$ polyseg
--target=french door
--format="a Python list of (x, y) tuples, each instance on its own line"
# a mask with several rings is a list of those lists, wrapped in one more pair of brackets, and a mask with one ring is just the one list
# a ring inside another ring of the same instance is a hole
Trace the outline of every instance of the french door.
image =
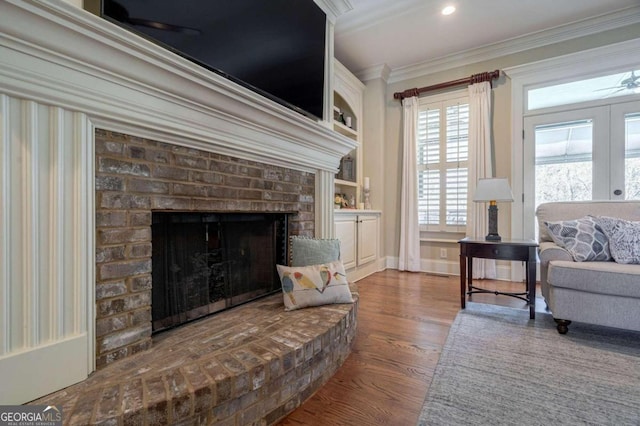
[(613, 200), (640, 199), (640, 101), (635, 101), (533, 115), (524, 118), (524, 157), (523, 184), (524, 194), (532, 194), (524, 198), (524, 236), (531, 239), (537, 236), (535, 209), (540, 203), (556, 201), (608, 199)]

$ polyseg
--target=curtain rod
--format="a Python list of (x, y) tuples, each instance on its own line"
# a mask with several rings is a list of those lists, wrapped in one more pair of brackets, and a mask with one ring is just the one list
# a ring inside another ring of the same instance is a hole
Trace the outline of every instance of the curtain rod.
[(472, 75), (469, 77), (437, 84), (420, 88), (408, 89), (402, 92), (398, 92), (394, 93), (394, 99), (402, 100), (402, 99), (413, 96), (418, 96), (422, 93), (461, 85), (472, 84), (487, 81), (491, 84), (492, 80), (497, 78), (501, 75), (499, 70), (493, 70), (495, 71), (481, 73)]

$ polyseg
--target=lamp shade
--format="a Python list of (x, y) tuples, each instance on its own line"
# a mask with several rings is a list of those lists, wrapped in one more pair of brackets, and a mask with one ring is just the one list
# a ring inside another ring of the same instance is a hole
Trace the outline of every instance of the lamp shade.
[(512, 202), (514, 201), (510, 186), (508, 182), (507, 178), (482, 178), (478, 180), (473, 202), (487, 202), (491, 201)]

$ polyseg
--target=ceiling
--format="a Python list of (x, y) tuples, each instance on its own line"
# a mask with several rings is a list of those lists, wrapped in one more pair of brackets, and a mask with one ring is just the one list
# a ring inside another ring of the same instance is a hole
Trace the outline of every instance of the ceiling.
[[(558, 35), (565, 28), (565, 39), (571, 38), (571, 33), (581, 35), (596, 23), (606, 22), (607, 28), (625, 25), (640, 21), (640, 0), (348, 0), (353, 9), (338, 17), (335, 26), (335, 57), (360, 78), (372, 70), (379, 69), (386, 65), (392, 74), (397, 71), (430, 63), (484, 48), (490, 45), (521, 41), (527, 38), (540, 40), (545, 33)], [(453, 4), (458, 9), (452, 15), (443, 16), (440, 11), (447, 4)]]

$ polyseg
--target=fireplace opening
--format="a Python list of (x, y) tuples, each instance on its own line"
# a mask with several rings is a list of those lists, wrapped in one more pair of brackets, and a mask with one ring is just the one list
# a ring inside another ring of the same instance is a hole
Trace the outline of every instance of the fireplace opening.
[(280, 285), (275, 265), (287, 263), (288, 213), (228, 213), (152, 212), (152, 331), (156, 333), (202, 317), (279, 291)]

